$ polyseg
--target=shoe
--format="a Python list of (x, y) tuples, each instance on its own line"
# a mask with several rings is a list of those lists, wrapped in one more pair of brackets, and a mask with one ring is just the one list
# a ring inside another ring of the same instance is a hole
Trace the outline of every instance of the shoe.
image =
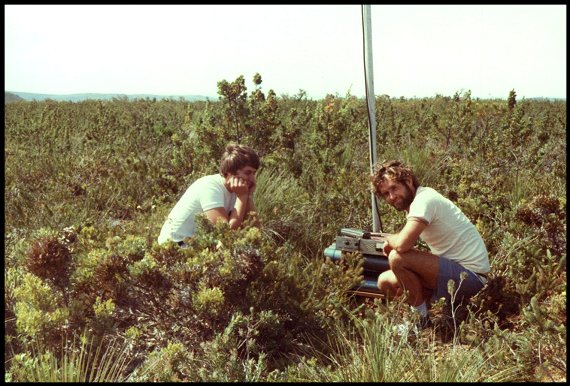
[(432, 323), (429, 316), (421, 317), (417, 323), (413, 323), (409, 321), (404, 321), (404, 323), (398, 324), (394, 326), (394, 330), (399, 336), (403, 337), (407, 337), (411, 331), (415, 336), (419, 335), (422, 330), (431, 327)]
[(393, 327), (395, 333), (399, 336), (405, 338), (412, 332), (417, 333), (414, 331), (416, 326), (411, 323), (412, 322), (406, 321), (403, 323), (398, 324)]

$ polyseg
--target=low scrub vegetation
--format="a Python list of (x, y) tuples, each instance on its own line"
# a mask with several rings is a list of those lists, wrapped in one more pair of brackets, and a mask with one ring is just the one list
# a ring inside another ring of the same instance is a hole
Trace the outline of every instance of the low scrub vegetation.
[[(397, 337), (391, 327), (410, 315), (402, 303), (356, 298), (347, 290), (360, 280), (362, 270), (359, 255), (348, 255), (342, 268), (324, 258), (323, 252), (343, 227), (371, 229), (367, 119), (364, 100), (348, 95), (310, 101), (302, 91), (293, 96), (262, 92), (260, 74), (254, 75), (252, 91), (248, 93), (244, 77), (218, 83), (219, 101), (207, 102), (151, 99), (71, 102), (15, 102), (5, 105), (5, 293), (5, 380), (10, 381), (352, 381), (479, 382), (492, 381), (561, 381), (566, 380), (566, 101), (518, 100), (513, 89), (505, 100), (472, 99), (470, 93), (419, 99), (376, 97), (379, 159), (400, 158), (413, 166), (423, 185), (434, 187), (459, 205), (483, 235), (490, 253), (492, 270), (488, 284), (465, 308), (451, 310), (439, 304), (433, 306), (434, 327), (417, 336)], [(192, 181), (205, 174), (216, 173), (221, 152), (230, 140), (253, 146), (263, 157), (255, 196), (262, 229), (247, 226), (232, 232), (222, 224), (212, 225), (201, 218), (199, 232), (186, 249), (156, 241), (165, 216)], [(395, 232), (403, 225), (403, 216), (382, 203), (380, 209), (384, 232)]]

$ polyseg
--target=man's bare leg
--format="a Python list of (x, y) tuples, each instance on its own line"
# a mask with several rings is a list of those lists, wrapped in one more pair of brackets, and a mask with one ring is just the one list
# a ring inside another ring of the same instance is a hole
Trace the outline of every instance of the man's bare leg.
[(409, 295), (407, 301), (411, 306), (417, 306), (423, 303), (428, 296), (437, 286), (437, 280), (439, 265), (439, 257), (430, 253), (413, 249), (404, 253), (399, 253), (394, 250), (390, 251), (388, 258), (391, 270), (384, 272), (379, 276), (378, 283), (379, 289), (388, 296), (398, 297), (403, 291), (407, 291)]

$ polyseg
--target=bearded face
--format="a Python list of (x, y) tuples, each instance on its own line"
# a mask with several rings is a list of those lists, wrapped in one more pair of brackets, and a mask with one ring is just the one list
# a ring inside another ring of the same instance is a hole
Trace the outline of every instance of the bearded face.
[(382, 198), (396, 209), (400, 211), (404, 210), (408, 210), (415, 196), (415, 192), (409, 184), (400, 182), (395, 180), (387, 179), (380, 183), (379, 188), (379, 192)]

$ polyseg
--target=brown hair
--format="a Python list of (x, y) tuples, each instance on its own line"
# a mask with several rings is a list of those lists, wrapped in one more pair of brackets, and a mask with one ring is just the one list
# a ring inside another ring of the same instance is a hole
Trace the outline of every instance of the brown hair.
[(246, 146), (231, 143), (226, 146), (226, 148), (221, 158), (220, 165), (220, 174), (225, 177), (229, 174), (235, 174), (240, 169), (249, 166), (257, 170), (260, 165), (260, 159), (256, 152), (252, 149)]
[(403, 183), (410, 177), (411, 177), (414, 188), (417, 189), (420, 185), (411, 167), (407, 166), (402, 162), (398, 160), (388, 160), (390, 161), (379, 162), (374, 167), (374, 173), (369, 177), (372, 183), (373, 191), (376, 195), (380, 195), (380, 184), (387, 180), (394, 180)]

